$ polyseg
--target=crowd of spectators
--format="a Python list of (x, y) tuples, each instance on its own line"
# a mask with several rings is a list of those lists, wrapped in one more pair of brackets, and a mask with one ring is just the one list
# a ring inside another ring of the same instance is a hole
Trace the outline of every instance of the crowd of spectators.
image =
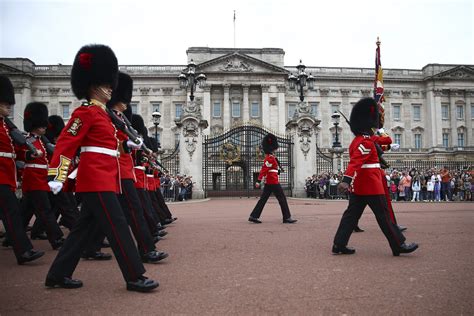
[(184, 201), (192, 199), (193, 187), (194, 183), (191, 176), (181, 175), (163, 174), (160, 179), (161, 184), (160, 189), (166, 201)]
[[(456, 170), (450, 170), (446, 167), (439, 168), (429, 168), (424, 170), (420, 170), (416, 168), (408, 169), (386, 169), (386, 175), (387, 185), (393, 201), (410, 201), (414, 202), (423, 201), (427, 202), (442, 201), (474, 201), (474, 167)], [(325, 172), (318, 175), (314, 175), (306, 179), (305, 189), (308, 198), (333, 199), (347, 198), (347, 195), (340, 195), (337, 191), (337, 184), (342, 180), (343, 176), (342, 172), (335, 174), (331, 172)]]

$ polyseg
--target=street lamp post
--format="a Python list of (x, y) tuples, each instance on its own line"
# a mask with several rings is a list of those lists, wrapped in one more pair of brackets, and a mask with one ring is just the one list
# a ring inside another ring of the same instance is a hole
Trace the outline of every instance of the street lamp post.
[(190, 101), (193, 102), (194, 100), (194, 93), (196, 89), (197, 84), (202, 88), (205, 86), (207, 78), (204, 74), (200, 74), (196, 76), (196, 65), (192, 58), (189, 64), (188, 64), (186, 69), (184, 69), (182, 73), (177, 77), (181, 87), (187, 89), (189, 86), (190, 90)]
[[(158, 140), (158, 127), (160, 123), (161, 119), (161, 113), (157, 111), (156, 111), (152, 113), (152, 121), (155, 127), (155, 139), (157, 143), (158, 144), (159, 144)], [(159, 145), (157, 146), (160, 147)]]
[(292, 74), (291, 72), (289, 76), (288, 75), (288, 80), (290, 89), (294, 89), (296, 85), (297, 90), (301, 93), (299, 97), (301, 104), (304, 100), (304, 88), (307, 84), (309, 89), (313, 89), (314, 87), (315, 77), (310, 74), (309, 75), (305, 72), (306, 66), (302, 63), (301, 59), (299, 65), (295, 68), (297, 68), (297, 75)]
[(340, 115), (336, 110), (331, 116), (335, 130), (335, 138), (333, 142), (331, 151), (333, 155), (333, 173), (337, 173), (340, 170), (342, 170), (342, 154), (344, 151), (339, 141), (338, 132), (338, 128), (340, 117)]

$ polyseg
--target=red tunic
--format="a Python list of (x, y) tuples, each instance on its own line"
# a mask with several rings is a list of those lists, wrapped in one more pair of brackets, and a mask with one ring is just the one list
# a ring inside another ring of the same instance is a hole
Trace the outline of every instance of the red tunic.
[(16, 188), (16, 184), (17, 180), (16, 175), (17, 174), (15, 162), (15, 150), (11, 139), (8, 133), (9, 129), (4, 121), (3, 117), (0, 117), (0, 180), (0, 184), (9, 185), (13, 192)]
[(348, 183), (352, 182), (352, 190), (354, 194), (361, 195), (381, 195), (385, 194), (384, 187), (387, 183), (382, 183), (382, 179), (380, 171), (380, 165), (378, 156), (374, 141), (371, 136), (365, 135), (358, 135), (353, 140), (349, 148), (350, 162), (345, 172), (343, 181)]
[[(136, 181), (136, 176), (134, 172), (134, 168), (133, 159), (131, 153), (121, 153), (120, 158), (119, 156), (120, 172), (120, 178), (123, 179), (131, 179), (135, 181)], [(119, 129), (117, 132), (117, 137), (121, 142), (125, 142), (128, 140), (128, 136), (123, 132)]]
[(264, 160), (260, 173), (257, 180), (261, 181), (263, 177), (266, 177), (266, 184), (279, 184), (278, 169), (278, 164), (274, 155), (270, 154), (267, 154)]
[(153, 176), (154, 175), (151, 175), (147, 174), (147, 190), (150, 191), (155, 191), (156, 189), (155, 180)]
[(37, 191), (51, 191), (47, 183), (48, 173), (48, 164), (47, 153), (44, 145), (39, 136), (35, 136), (30, 134), (28, 138), (38, 151), (43, 152), (40, 157), (29, 159), (27, 153), (29, 150), (26, 145), (16, 147), (17, 156), (17, 160), (24, 161), (25, 163), (25, 167), (23, 171), (22, 184), (22, 192)]
[[(67, 176), (69, 166), (78, 149), (81, 149), (80, 160), (76, 181), (76, 192), (120, 192), (120, 186), (118, 152), (118, 140), (116, 137), (116, 130), (110, 118), (103, 108), (97, 105), (83, 105), (74, 111), (66, 126), (61, 133), (58, 139), (51, 163), (50, 162), (49, 176), (53, 176), (54, 180), (64, 182)], [(98, 150), (103, 152), (95, 152)]]

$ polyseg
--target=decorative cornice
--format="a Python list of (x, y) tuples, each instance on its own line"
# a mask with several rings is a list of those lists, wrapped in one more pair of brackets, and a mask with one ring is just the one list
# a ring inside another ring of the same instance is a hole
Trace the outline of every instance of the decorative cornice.
[(269, 90), (270, 86), (265, 84), (262, 84), (261, 87), (263, 93), (265, 93), (269, 92)]
[(151, 89), (150, 87), (140, 87), (139, 90), (142, 96), (143, 95), (148, 95), (148, 94)]
[(328, 95), (330, 91), (330, 89), (326, 88), (320, 88), (319, 91), (320, 91), (320, 95), (323, 96), (328, 96)]
[(287, 91), (287, 87), (284, 85), (278, 85), (277, 88), (279, 93), (285, 93)]
[(171, 95), (173, 92), (173, 88), (169, 87), (164, 87), (166, 88), (162, 88), (163, 94), (166, 95)]
[(350, 89), (340, 89), (340, 93), (341, 91), (342, 96), (349, 96), (351, 91)]
[(368, 89), (362, 89), (361, 92), (364, 97), (369, 97), (371, 94), (372, 90)]
[(409, 90), (403, 90), (401, 91), (403, 96), (404, 97), (406, 98), (411, 96), (411, 91)]

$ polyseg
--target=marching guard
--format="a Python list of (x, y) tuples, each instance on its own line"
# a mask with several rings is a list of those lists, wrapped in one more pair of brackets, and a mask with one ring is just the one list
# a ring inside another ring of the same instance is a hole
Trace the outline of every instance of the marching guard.
[(364, 98), (357, 102), (352, 109), (350, 119), (350, 127), (355, 136), (349, 148), (350, 160), (342, 182), (338, 186), (339, 191), (347, 191), (352, 186), (348, 207), (344, 213), (334, 239), (332, 250), (333, 254), (355, 254), (355, 249), (347, 247), (348, 241), (364, 210), (367, 205), (371, 208), (375, 215), (379, 226), (387, 239), (394, 256), (398, 256), (402, 253), (409, 253), (415, 251), (418, 247), (417, 243), (405, 244), (405, 238), (396, 225), (390, 218), (384, 187), (386, 183), (380, 175), (380, 162), (373, 137), (374, 131), (378, 126), (379, 114), (376, 101), (372, 98)]
[(86, 246), (90, 230), (94, 223), (98, 223), (102, 231), (107, 237), (119, 265), (129, 291), (148, 292), (159, 286), (158, 282), (144, 277), (145, 270), (137, 249), (130, 233), (128, 225), (117, 197), (121, 189), (119, 173), (119, 146), (123, 146), (116, 137), (116, 130), (106, 110), (106, 104), (111, 98), (112, 91), (117, 85), (118, 63), (113, 51), (107, 46), (94, 44), (82, 47), (76, 55), (71, 72), (71, 87), (78, 100), (88, 100), (73, 112), (67, 125), (59, 137), (48, 172), (50, 179), (48, 183), (53, 193), (59, 192), (65, 183), (70, 163), (79, 148), (81, 152), (76, 181), (76, 192), (81, 193), (82, 205), (79, 219), (67, 238), (50, 268), (45, 281), (45, 287), (79, 288), (83, 285), (82, 281), (72, 279), (72, 275), (80, 259), (81, 253)]
[(17, 132), (17, 137), (22, 137), (21, 141), (25, 141), (24, 138), (8, 119), (11, 111), (11, 107), (15, 104), (14, 89), (12, 83), (7, 77), (0, 75), (0, 215), (6, 231), (6, 236), (11, 243), (18, 263), (20, 265), (30, 261), (36, 260), (44, 255), (43, 251), (34, 250), (32, 245), (26, 234), (22, 221), (20, 213), (20, 207), (15, 192), (17, 183), (16, 174), (17, 174), (15, 160), (14, 136), (10, 134)]
[(262, 223), (259, 218), (268, 199), (273, 192), (280, 205), (283, 217), (283, 223), (287, 223), (291, 224), (297, 222), (297, 220), (292, 218), (288, 205), (287, 200), (279, 181), (279, 175), (282, 169), (274, 153), (274, 152), (279, 146), (276, 136), (272, 134), (267, 134), (262, 141), (262, 149), (266, 155), (255, 186), (259, 189), (262, 178), (266, 179), (263, 191), (259, 200), (249, 217), (249, 221), (257, 224)]

